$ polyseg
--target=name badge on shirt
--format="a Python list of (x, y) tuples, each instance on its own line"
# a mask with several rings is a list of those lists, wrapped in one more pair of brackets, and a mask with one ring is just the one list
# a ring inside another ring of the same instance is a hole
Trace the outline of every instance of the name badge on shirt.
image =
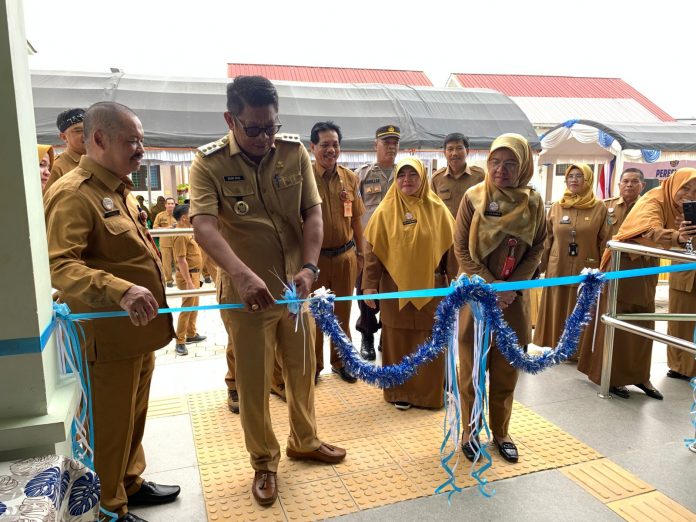
[(224, 178), (223, 178), (225, 182), (237, 182), (244, 181), (245, 177), (241, 175), (231, 175), (229, 176), (224, 176)]
[(107, 218), (120, 215), (120, 210), (118, 209), (113, 209), (115, 210), (111, 210), (104, 212), (104, 217)]
[(403, 222), (404, 225), (416, 224), (418, 222), (417, 221), (414, 216), (411, 212), (406, 212), (404, 221)]
[(570, 217), (567, 215), (565, 215), (561, 218), (560, 223), (561, 224), (570, 224)]
[(344, 217), (351, 217), (353, 216), (352, 207), (352, 202), (348, 200), (343, 200)]
[(486, 211), (484, 211), (484, 215), (487, 216), (500, 217), (502, 216), (502, 212), (500, 210), (500, 205), (495, 201), (491, 201), (493, 202), (490, 202)]

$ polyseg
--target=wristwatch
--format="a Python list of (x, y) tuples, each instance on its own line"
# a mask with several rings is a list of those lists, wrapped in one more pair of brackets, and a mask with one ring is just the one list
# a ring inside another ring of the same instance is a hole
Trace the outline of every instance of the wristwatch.
[(302, 266), (303, 269), (307, 269), (311, 270), (314, 274), (314, 280), (315, 282), (319, 279), (320, 270), (317, 266), (311, 263), (307, 263)]

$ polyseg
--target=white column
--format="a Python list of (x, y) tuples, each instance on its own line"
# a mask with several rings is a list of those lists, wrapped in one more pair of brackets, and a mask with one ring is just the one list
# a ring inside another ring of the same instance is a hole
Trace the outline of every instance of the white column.
[(77, 398), (74, 378), (59, 376), (56, 347), (52, 339), (42, 343), (41, 336), (51, 321), (52, 313), (51, 290), (36, 142), (36, 134), (22, 5), (19, 0), (0, 0), (0, 93), (0, 112), (3, 116), (0, 155), (3, 159), (3, 203), (0, 207), (0, 221), (3, 225), (0, 273), (4, 274), (0, 299), (0, 460), (64, 451)]

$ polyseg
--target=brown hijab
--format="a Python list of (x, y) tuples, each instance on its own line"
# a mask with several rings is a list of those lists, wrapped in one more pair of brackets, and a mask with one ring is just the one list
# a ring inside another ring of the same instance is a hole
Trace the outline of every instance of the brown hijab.
[(573, 207), (579, 209), (584, 209), (593, 208), (598, 202), (594, 193), (594, 177), (593, 170), (588, 164), (570, 164), (565, 172), (566, 179), (571, 170), (576, 169), (580, 170), (583, 176), (584, 184), (582, 190), (578, 193), (574, 195), (567, 187), (559, 203), (562, 208), (569, 208)]

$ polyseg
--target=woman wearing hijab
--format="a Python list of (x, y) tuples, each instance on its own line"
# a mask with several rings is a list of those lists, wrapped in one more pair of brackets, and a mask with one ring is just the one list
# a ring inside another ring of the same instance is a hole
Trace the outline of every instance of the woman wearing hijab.
[[(505, 281), (519, 281), (532, 279), (540, 264), (546, 236), (543, 201), (539, 194), (527, 185), (533, 174), (532, 151), (526, 139), (518, 134), (504, 134), (496, 139), (491, 146), (487, 163), (487, 173), (484, 181), (468, 190), (460, 205), (456, 221), (454, 248), (461, 270), (469, 276), (478, 275), (489, 283)], [(518, 461), (518, 451), (508, 432), (517, 377), (517, 372), (497, 349), (494, 337), (488, 359), (489, 369), (489, 401), (490, 423), (495, 443), (503, 457), (510, 462)], [(461, 312), (459, 337), (460, 351), (460, 378), (462, 398), (463, 436), (462, 450), (469, 460), (474, 460), (475, 450), (469, 442), (469, 420), (474, 402), (472, 378), (474, 339), (474, 321), (468, 307)], [(505, 319), (517, 335), (521, 346), (531, 342), (530, 302), (527, 290), (498, 292), (498, 301)]]
[[(447, 284), (444, 272), (446, 265), (446, 253), (452, 244), (454, 221), (448, 209), (431, 190), (423, 163), (417, 158), (410, 157), (402, 160), (395, 167), (395, 181), (369, 221), (365, 231), (366, 247), (362, 284), (364, 294), (369, 294), (440, 287)], [(380, 302), (382, 329), (383, 365), (391, 365), (399, 362), (430, 336), (439, 298), (416, 298), (385, 300)], [(434, 361), (419, 368), (417, 374), (403, 385), (383, 390), (385, 401), (393, 403), (397, 409), (407, 409), (413, 406), (428, 408), (442, 408), (444, 395), (445, 357), (441, 356)], [(374, 309), (375, 302), (368, 300), (366, 304)]]
[(54, 151), (52, 146), (48, 145), (37, 145), (40, 177), (41, 179), (42, 192), (44, 191), (48, 180), (50, 176), (54, 160)]
[[(678, 170), (659, 186), (649, 191), (637, 201), (612, 240), (635, 243), (651, 247), (668, 249), (683, 246), (696, 231), (696, 226), (683, 223), (682, 206), (683, 202), (696, 199), (696, 169), (685, 169)], [(613, 353), (610, 383), (612, 394), (629, 399), (630, 393), (626, 386), (632, 384), (640, 389), (650, 397), (660, 400), (664, 397), (650, 382), (652, 340), (616, 329), (614, 335)], [(659, 276), (655, 275), (619, 280), (616, 313), (655, 313), (655, 293)], [(584, 373), (596, 384), (600, 385), (605, 328), (599, 328), (591, 351), (581, 353), (577, 369)], [(622, 270), (657, 266), (660, 260), (651, 257), (622, 253), (620, 266)], [(603, 255), (601, 269), (607, 270), (612, 253), (607, 249)], [(649, 329), (654, 329), (654, 322), (642, 321), (633, 323)], [(606, 298), (602, 298), (601, 310), (607, 310)]]
[[(546, 219), (547, 235), (540, 270), (546, 273), (546, 278), (579, 275), (583, 268), (597, 268), (609, 237), (610, 229), (607, 219), (607, 207), (596, 198), (593, 190), (594, 178), (592, 169), (587, 164), (572, 164), (565, 171), (566, 190), (563, 197), (552, 205)], [(578, 285), (565, 285), (543, 288), (533, 342), (538, 346), (554, 347), (562, 334), (566, 320), (576, 305)], [(583, 333), (579, 341), (578, 355), (584, 349), (591, 350), (594, 327), (590, 324)], [(577, 361), (577, 353), (572, 359)]]

